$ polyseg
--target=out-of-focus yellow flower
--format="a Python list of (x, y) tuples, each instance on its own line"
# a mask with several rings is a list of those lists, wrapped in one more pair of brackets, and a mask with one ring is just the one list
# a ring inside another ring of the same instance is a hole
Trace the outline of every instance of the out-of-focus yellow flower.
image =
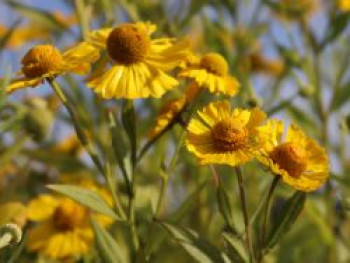
[(152, 128), (149, 134), (149, 138), (154, 138), (166, 129), (174, 124), (181, 113), (185, 108), (197, 95), (199, 91), (198, 84), (193, 83), (188, 86), (186, 93), (183, 97), (176, 99), (171, 100), (165, 103), (161, 109), (159, 113), (156, 121), (156, 125)]
[[(56, 259), (68, 258), (86, 253), (88, 252), (92, 244), (94, 237), (93, 231), (90, 224), (89, 217), (91, 214), (101, 225), (106, 226), (112, 223), (114, 220), (104, 215), (92, 213), (89, 209), (66, 197), (57, 195), (44, 194), (31, 201), (28, 205), (28, 219), (34, 221), (38, 222), (38, 225), (28, 231), (28, 239), (27, 246), (30, 251), (37, 251), (51, 258)], [(81, 182), (80, 185), (96, 192), (111, 205), (111, 198), (107, 191), (95, 185), (91, 180)]]
[(134, 24), (128, 23), (120, 25), (114, 28), (106, 28), (92, 32), (89, 41), (101, 50), (106, 50), (113, 63), (112, 67), (102, 74), (92, 79), (87, 85), (104, 98), (108, 99), (113, 98), (125, 98), (130, 99), (154, 97), (159, 98), (167, 91), (172, 89), (178, 85), (178, 81), (166, 73), (178, 66), (189, 54), (189, 41), (185, 40), (175, 43), (175, 39), (163, 38), (152, 40), (150, 36), (156, 29), (156, 26), (152, 24), (139, 22)]
[[(32, 23), (21, 25), (14, 29), (6, 43), (6, 48), (13, 49), (17, 49), (27, 43), (33, 41), (39, 41), (50, 40), (52, 33), (52, 29), (44, 24), (42, 23), (36, 23)], [(53, 12), (52, 14), (57, 21), (64, 27), (68, 27), (72, 25), (77, 23), (77, 19), (75, 14), (73, 14), (66, 16), (60, 12)], [(4, 25), (0, 24), (0, 38), (4, 36), (10, 29)]]
[(6, 89), (7, 94), (19, 89), (27, 87), (34, 87), (42, 83), (47, 77), (55, 77), (58, 75), (70, 72), (83, 75), (88, 73), (90, 70), (90, 64), (97, 60), (99, 56), (98, 50), (88, 43), (79, 43), (61, 54), (61, 52), (55, 47), (51, 45), (39, 45), (35, 46), (28, 51), (22, 59), (22, 67), (19, 73), (18, 73), (21, 77), (14, 79)]
[(350, 11), (350, 0), (338, 0), (337, 3), (337, 7), (342, 11), (346, 12)]
[(285, 138), (283, 140), (282, 136), (284, 131), (283, 123), (281, 121), (273, 120), (269, 120), (265, 126), (259, 127), (259, 131), (265, 136), (262, 136), (264, 143), (262, 149), (262, 154), (257, 157), (259, 161), (271, 169), (271, 171), (277, 175), (282, 177), (283, 181), (298, 190), (305, 191), (313, 191), (319, 188), (327, 179), (329, 175), (329, 163), (327, 155), (324, 149), (320, 146), (312, 139), (307, 137), (299, 127), (292, 125), (287, 129)]
[(14, 223), (21, 227), (23, 227), (25, 224), (27, 220), (27, 212), (26, 208), (22, 203), (18, 202), (8, 202), (0, 205), (0, 225), (3, 225), (9, 223)]
[(81, 144), (76, 135), (77, 134), (71, 134), (58, 143), (53, 149), (54, 152), (67, 154), (71, 156), (80, 156), (78, 155), (82, 152), (83, 148)]
[(281, 0), (283, 1), (278, 0), (278, 1), (273, 2), (270, 6), (275, 13), (276, 14), (283, 19), (292, 20), (308, 19), (309, 17), (317, 11), (318, 7), (318, 2), (315, 0)]
[(188, 63), (188, 67), (181, 71), (179, 74), (180, 77), (185, 77), (195, 81), (200, 87), (208, 89), (211, 93), (220, 94), (224, 94), (232, 96), (236, 94), (239, 88), (239, 84), (237, 80), (233, 77), (229, 75), (229, 68), (227, 63), (225, 59), (220, 55), (216, 53), (207, 53), (200, 58), (194, 59)]
[(250, 71), (258, 73), (262, 73), (273, 76), (279, 76), (284, 72), (285, 68), (283, 61), (278, 59), (271, 59), (267, 58), (260, 53), (256, 52), (249, 55), (247, 62), (249, 63), (249, 67)]
[(201, 164), (226, 164), (231, 166), (235, 166), (243, 164), (252, 159), (259, 149), (263, 141), (257, 131), (257, 127), (265, 120), (266, 116), (262, 111), (256, 108), (251, 111), (237, 108), (232, 110), (228, 101), (212, 102), (202, 110), (198, 112), (198, 117), (191, 120), (188, 126), (188, 134), (186, 140), (186, 145), (188, 150), (196, 155), (199, 159)]

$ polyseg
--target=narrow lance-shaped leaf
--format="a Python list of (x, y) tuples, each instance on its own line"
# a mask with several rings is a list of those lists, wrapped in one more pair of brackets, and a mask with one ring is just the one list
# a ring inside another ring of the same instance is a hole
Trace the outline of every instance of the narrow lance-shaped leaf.
[(105, 201), (103, 200), (101, 196), (94, 192), (88, 189), (77, 186), (65, 185), (48, 185), (47, 187), (50, 189), (67, 196), (71, 198), (77, 202), (89, 208), (94, 211), (111, 217), (115, 219), (120, 220), (118, 217)]
[(233, 214), (232, 209), (232, 205), (229, 198), (228, 194), (224, 186), (223, 186), (221, 180), (220, 182), (217, 189), (217, 199), (219, 210), (229, 228), (232, 230), (234, 230)]
[(182, 228), (173, 224), (162, 222), (160, 223), (167, 231), (189, 254), (196, 262), (205, 263), (226, 263), (230, 261), (226, 254), (223, 253), (215, 247), (213, 246), (205, 240), (199, 237), (198, 234), (191, 230)]
[(124, 263), (128, 262), (123, 254), (120, 249), (118, 245), (111, 235), (96, 221), (92, 218), (91, 219), (91, 224), (95, 234), (96, 245), (100, 255), (102, 257), (103, 261), (103, 262), (110, 263)]
[(228, 253), (228, 255), (232, 262), (239, 263), (243, 263), (248, 262), (248, 258), (245, 247), (239, 239), (231, 234), (227, 233), (224, 233), (223, 235), (226, 245)]
[(306, 194), (298, 190), (293, 196), (288, 199), (281, 213), (280, 219), (278, 218), (276, 223), (270, 232), (266, 243), (265, 244), (264, 250), (268, 250), (277, 244), (280, 239), (288, 232), (291, 227), (295, 222), (298, 216), (303, 209), (305, 202), (306, 198)]

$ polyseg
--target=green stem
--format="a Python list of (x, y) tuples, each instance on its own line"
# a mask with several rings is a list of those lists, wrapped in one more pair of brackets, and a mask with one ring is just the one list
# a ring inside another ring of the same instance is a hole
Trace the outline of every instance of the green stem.
[(88, 37), (90, 29), (89, 22), (89, 18), (87, 10), (85, 6), (84, 5), (84, 0), (75, 0), (75, 8), (76, 12), (79, 22), (81, 30), (81, 33), (82, 39), (86, 40)]
[(78, 117), (73, 107), (72, 107), (63, 91), (60, 87), (56, 81), (51, 78), (47, 78), (47, 80), (54, 91), (60, 99), (64, 105), (68, 112), (70, 116), (72, 121), (78, 138), (96, 166), (101, 173), (101, 174), (105, 175), (105, 172), (101, 162), (92, 144), (79, 124)]
[(240, 197), (242, 209), (244, 222), (245, 227), (246, 239), (245, 238), (248, 254), (249, 252), (249, 262), (254, 262), (253, 252), (251, 240), (251, 232), (249, 222), (249, 218), (247, 208), (245, 193), (245, 188), (244, 186), (242, 172), (241, 167), (237, 166), (239, 167), (235, 167), (235, 171), (237, 176), (238, 185)]
[[(270, 209), (272, 197), (280, 178), (279, 176), (275, 176), (273, 180), (269, 189), (268, 194), (265, 201), (265, 208), (263, 220), (262, 232), (260, 242), (260, 247), (264, 247), (262, 246), (266, 240), (266, 235), (268, 227), (268, 218), (270, 213)], [(262, 250), (261, 252), (260, 250), (258, 262), (259, 262), (262, 260), (263, 256)]]

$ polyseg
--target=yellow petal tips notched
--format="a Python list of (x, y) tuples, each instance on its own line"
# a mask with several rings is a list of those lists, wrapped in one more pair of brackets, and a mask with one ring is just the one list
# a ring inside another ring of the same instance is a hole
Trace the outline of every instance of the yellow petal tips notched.
[(257, 127), (265, 120), (266, 116), (262, 111), (256, 108), (251, 110), (239, 109), (232, 109), (228, 101), (214, 102), (205, 107), (200, 111), (198, 111), (198, 117), (191, 120), (187, 128), (188, 132), (186, 140), (186, 145), (188, 150), (196, 155), (201, 164), (224, 164), (232, 166), (241, 165), (252, 159), (260, 149), (263, 139), (257, 131)]
[(218, 94), (223, 94), (227, 95), (232, 96), (236, 94), (240, 86), (237, 80), (229, 74), (229, 67), (227, 62), (224, 57), (217, 53), (208, 53), (199, 58), (193, 58), (189, 61), (187, 66), (179, 74), (180, 77), (185, 77), (190, 79), (194, 81), (202, 88), (208, 89), (211, 93)]
[(106, 50), (112, 64), (111, 68), (94, 75), (88, 83), (88, 87), (105, 99), (118, 98), (125, 98), (129, 99), (146, 98), (152, 97), (157, 98), (161, 97), (165, 92), (174, 88), (178, 85), (178, 81), (167, 73), (180, 65), (189, 55), (190, 43), (186, 40), (177, 42), (173, 39), (167, 38), (155, 39), (151, 39), (151, 35), (156, 29), (155, 25), (148, 23), (137, 22), (139, 23), (128, 23), (122, 24), (114, 28), (107, 28), (94, 31), (90, 34), (89, 43), (102, 50)]
[(64, 74), (69, 72), (79, 74), (87, 74), (90, 69), (90, 64), (96, 61), (99, 56), (98, 50), (90, 44), (84, 43), (80, 43), (62, 53), (55, 47), (51, 45), (37, 45), (30, 49), (24, 56), (21, 61), (22, 67), (19, 73), (20, 77), (12, 80), (8, 87), (6, 88), (6, 92), (10, 93), (26, 87), (34, 87), (42, 83), (47, 77), (55, 77), (58, 75)]
[(265, 126), (259, 127), (259, 131), (264, 135), (265, 142), (263, 145), (261, 154), (256, 157), (260, 162), (270, 168), (272, 172), (281, 177), (285, 183), (298, 190), (307, 192), (316, 190), (323, 185), (329, 176), (329, 163), (327, 155), (324, 149), (316, 142), (312, 139), (307, 137), (299, 127), (292, 125), (287, 129), (285, 138), (283, 140), (283, 122), (276, 120), (269, 120)]

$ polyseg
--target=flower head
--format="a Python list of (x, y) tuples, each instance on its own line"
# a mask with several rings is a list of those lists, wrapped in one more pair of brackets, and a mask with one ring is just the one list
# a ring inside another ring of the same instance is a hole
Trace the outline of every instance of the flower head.
[(350, 0), (338, 0), (337, 3), (338, 8), (342, 11), (346, 12), (350, 11)]
[(110, 69), (95, 76), (89, 81), (88, 86), (93, 89), (96, 93), (107, 99), (114, 98), (126, 98), (130, 99), (154, 97), (159, 98), (167, 91), (172, 89), (178, 85), (178, 81), (166, 73), (179, 66), (189, 53), (189, 42), (184, 40), (176, 43), (174, 39), (164, 38), (152, 40), (150, 35), (155, 31), (156, 26), (149, 23), (130, 23), (122, 24), (114, 28), (108, 28), (95, 31), (91, 33), (89, 42), (102, 50), (106, 50), (112, 65)]
[(156, 125), (152, 128), (149, 134), (150, 138), (154, 138), (167, 129), (173, 125), (177, 121), (179, 116), (185, 109), (187, 105), (193, 101), (198, 94), (199, 90), (198, 85), (192, 82), (188, 87), (184, 96), (180, 98), (171, 100), (166, 102), (161, 108), (156, 121)]
[(220, 93), (232, 96), (236, 94), (239, 88), (239, 84), (237, 80), (233, 77), (229, 75), (229, 68), (227, 62), (224, 57), (216, 53), (208, 53), (199, 58), (193, 59), (189, 63), (188, 67), (181, 71), (179, 75), (181, 77), (185, 77), (194, 80), (200, 87), (208, 89), (211, 93), (220, 94)]
[[(92, 213), (85, 207), (66, 197), (55, 195), (43, 194), (29, 203), (27, 211), (29, 220), (38, 222), (38, 225), (28, 231), (28, 241), (27, 245), (29, 250), (33, 251), (37, 251), (51, 258), (56, 259), (68, 258), (88, 252), (92, 244), (94, 236), (89, 219), (89, 215), (93, 215), (95, 219), (105, 226), (112, 223), (112, 219), (106, 216)], [(110, 198), (106, 191), (89, 182), (81, 185), (99, 193), (110, 205)]]
[(282, 122), (275, 120), (270, 120), (266, 125), (259, 128), (260, 132), (265, 135), (264, 144), (262, 148), (262, 154), (257, 157), (259, 161), (271, 169), (273, 173), (281, 176), (284, 182), (298, 190), (305, 191), (313, 191), (319, 188), (329, 176), (329, 166), (327, 154), (324, 149), (313, 140), (305, 135), (299, 127), (292, 125), (287, 129), (285, 139), (282, 138), (284, 130)]
[(47, 77), (54, 77), (69, 72), (83, 75), (89, 72), (90, 68), (90, 64), (97, 60), (99, 56), (98, 52), (92, 45), (85, 43), (80, 43), (73, 47), (62, 53), (55, 47), (51, 45), (37, 45), (30, 49), (24, 56), (21, 61), (22, 67), (19, 73), (21, 77), (13, 80), (6, 89), (6, 92), (10, 93), (18, 89), (26, 87), (33, 87), (42, 83)]
[(202, 110), (198, 112), (198, 117), (191, 120), (188, 126), (188, 135), (186, 141), (186, 145), (188, 150), (196, 155), (199, 159), (201, 164), (225, 164), (235, 166), (242, 164), (252, 159), (259, 149), (262, 140), (258, 140), (260, 135), (256, 129), (265, 119), (265, 113), (256, 108), (252, 110), (237, 109), (231, 110), (228, 100), (221, 102), (214, 102), (210, 104)]

